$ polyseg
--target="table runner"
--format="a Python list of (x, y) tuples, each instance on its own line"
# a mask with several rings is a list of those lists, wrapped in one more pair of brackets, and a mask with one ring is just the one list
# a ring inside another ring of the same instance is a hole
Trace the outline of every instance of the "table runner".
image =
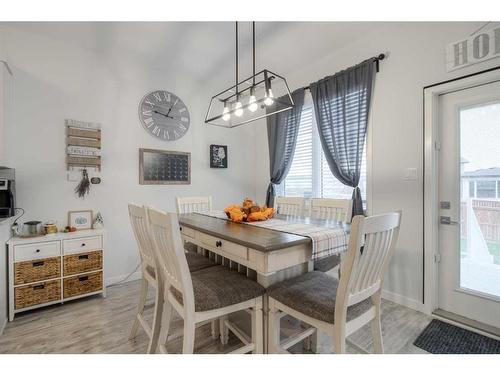
[[(348, 241), (349, 235), (344, 228), (332, 228), (303, 223), (294, 222), (277, 218), (273, 218), (266, 221), (248, 222), (242, 222), (245, 224), (293, 234), (307, 237), (311, 239), (312, 243), (312, 259), (316, 260), (341, 253), (347, 250)], [(223, 211), (211, 211), (209, 212), (197, 212), (201, 214), (227, 220), (229, 220)]]

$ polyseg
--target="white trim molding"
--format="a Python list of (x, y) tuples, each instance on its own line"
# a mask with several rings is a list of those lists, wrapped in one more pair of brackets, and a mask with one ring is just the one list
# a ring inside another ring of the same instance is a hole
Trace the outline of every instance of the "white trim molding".
[(387, 290), (382, 290), (382, 298), (392, 302), (406, 307), (417, 311), (425, 313), (424, 304), (420, 301), (412, 299), (402, 295), (391, 292)]
[(424, 312), (430, 315), (438, 306), (438, 278), (436, 258), (438, 254), (438, 230), (439, 226), (438, 219), (439, 208), (438, 203), (438, 185), (439, 135), (439, 96), (456, 91), (490, 83), (500, 80), (500, 67), (486, 71), (459, 78), (424, 88)]

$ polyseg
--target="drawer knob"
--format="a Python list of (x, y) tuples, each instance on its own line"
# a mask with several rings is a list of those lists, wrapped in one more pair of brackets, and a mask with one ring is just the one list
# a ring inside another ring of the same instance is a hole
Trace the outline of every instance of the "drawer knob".
[(182, 227), (179, 227), (179, 230), (182, 231)]
[(84, 243), (81, 244), (82, 248), (83, 247), (87, 245)]
[(36, 253), (39, 253), (40, 251), (40, 249), (36, 249)]
[(216, 241), (216, 247), (221, 247), (222, 246), (222, 242), (220, 241)]

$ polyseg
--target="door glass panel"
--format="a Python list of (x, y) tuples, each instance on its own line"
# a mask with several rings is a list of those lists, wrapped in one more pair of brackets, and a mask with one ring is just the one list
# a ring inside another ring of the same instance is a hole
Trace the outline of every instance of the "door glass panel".
[(500, 203), (498, 185), (500, 178), (500, 148), (497, 143), (500, 138), (500, 103), (486, 103), (479, 105), (460, 109), (460, 140), (461, 160), (460, 164), (461, 180), (461, 235), (460, 287), (466, 289), (500, 298)]

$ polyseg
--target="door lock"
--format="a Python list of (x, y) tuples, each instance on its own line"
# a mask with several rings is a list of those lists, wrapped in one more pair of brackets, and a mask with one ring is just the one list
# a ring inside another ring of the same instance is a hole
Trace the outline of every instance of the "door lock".
[(449, 216), (440, 216), (440, 224), (449, 225), (460, 225), (461, 223), (461, 221), (455, 221), (451, 220)]

